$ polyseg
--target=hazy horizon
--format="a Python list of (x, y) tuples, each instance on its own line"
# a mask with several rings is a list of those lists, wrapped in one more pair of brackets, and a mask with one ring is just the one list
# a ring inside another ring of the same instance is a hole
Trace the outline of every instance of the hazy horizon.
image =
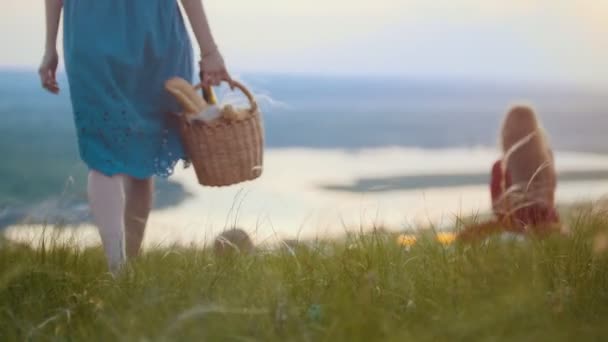
[[(591, 0), (573, 2), (541, 0), (537, 1), (505, 1), (441, 0), (430, 3), (423, 0), (334, 0), (326, 2), (320, 0), (298, 1), (261, 0), (255, 1), (234, 0), (218, 2), (209, 1), (205, 3), (216, 39), (233, 73), (311, 73), (325, 75), (394, 75), (412, 78), (494, 80), (505, 82), (525, 82), (584, 84), (606, 84), (608, 79), (608, 26), (602, 18), (608, 17), (608, 3)], [(5, 0), (4, 10), (0, 15), (0, 44), (11, 47), (0, 56), (0, 66), (15, 68), (35, 68), (42, 52), (44, 37), (44, 4), (18, 0)]]

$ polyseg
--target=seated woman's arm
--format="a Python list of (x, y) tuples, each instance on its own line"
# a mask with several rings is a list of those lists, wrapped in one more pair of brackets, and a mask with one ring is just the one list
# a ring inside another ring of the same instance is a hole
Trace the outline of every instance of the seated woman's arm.
[(493, 164), (491, 172), (490, 189), (493, 213), (499, 217), (503, 215), (501, 208), (502, 197), (504, 193), (504, 173), (502, 169), (502, 160), (498, 160)]

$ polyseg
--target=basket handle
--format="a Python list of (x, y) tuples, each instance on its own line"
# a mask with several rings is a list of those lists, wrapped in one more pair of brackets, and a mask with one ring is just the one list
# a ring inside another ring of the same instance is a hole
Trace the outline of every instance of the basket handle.
[[(258, 105), (254, 98), (254, 97), (250, 91), (242, 84), (237, 81), (232, 80), (231, 85), (235, 88), (237, 88), (247, 97), (251, 107), (249, 111), (253, 114), (254, 113), (258, 110)], [(203, 86), (201, 82), (194, 87), (196, 91), (201, 90)]]

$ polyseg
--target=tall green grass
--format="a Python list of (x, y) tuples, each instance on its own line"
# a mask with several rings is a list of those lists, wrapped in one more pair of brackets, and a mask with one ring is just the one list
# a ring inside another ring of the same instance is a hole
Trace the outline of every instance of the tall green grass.
[(606, 340), (608, 333), (608, 258), (593, 252), (593, 241), (598, 231), (608, 230), (608, 222), (603, 215), (587, 214), (570, 218), (572, 236), (556, 236), (543, 240), (498, 237), (472, 245), (440, 245), (428, 234), (423, 234), (414, 246), (405, 247), (397, 245), (395, 236), (384, 233), (350, 235), (339, 241), (317, 241), (296, 247), (263, 250), (253, 255), (216, 258), (207, 249), (177, 248), (150, 250), (133, 262), (121, 277), (114, 279), (105, 273), (105, 263), (100, 249), (80, 250), (67, 245), (24, 246), (4, 241), (0, 248), (0, 340), (83, 341), (173, 341), (181, 340), (234, 341), (461, 341), (479, 340), (488, 341), (535, 341)]

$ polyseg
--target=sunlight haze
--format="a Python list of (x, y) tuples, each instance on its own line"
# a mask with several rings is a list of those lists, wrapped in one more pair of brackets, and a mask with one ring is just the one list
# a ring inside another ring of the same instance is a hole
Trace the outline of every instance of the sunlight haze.
[[(306, 1), (296, 0), (225, 0), (204, 2), (217, 40), (229, 65), (234, 71), (297, 72), (332, 74), (394, 74), (417, 77), (552, 81), (603, 83), (608, 79), (608, 25), (603, 18), (608, 17), (608, 3), (597, 0), (567, 1), (440, 0), (431, 2), (420, 0), (310, 0)], [(3, 10), (0, 14), (0, 41), (4, 49), (0, 59), (0, 66), (26, 68), (36, 67), (42, 51), (44, 36), (44, 1), (24, 0), (3, 0)]]

